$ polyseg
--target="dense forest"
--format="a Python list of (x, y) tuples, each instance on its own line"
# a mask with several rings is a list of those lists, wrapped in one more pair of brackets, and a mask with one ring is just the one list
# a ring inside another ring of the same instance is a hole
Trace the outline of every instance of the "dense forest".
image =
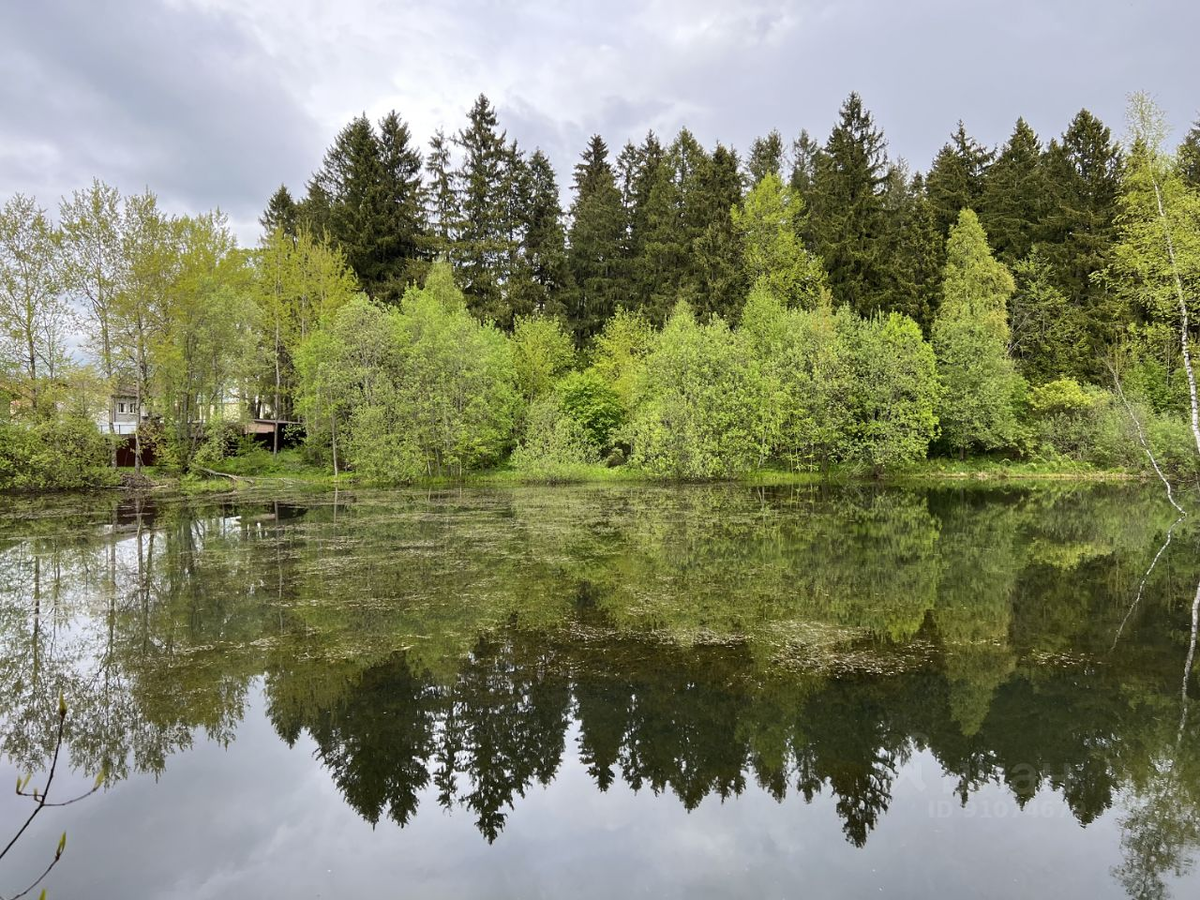
[(984, 147), (960, 123), (924, 173), (889, 157), (886, 140), (859, 96), (852, 93), (824, 142), (803, 131), (789, 142), (777, 130), (753, 141), (744, 156), (722, 144), (706, 150), (686, 128), (668, 142), (651, 133), (614, 153), (593, 135), (575, 166), (567, 209), (550, 159), (509, 139), (487, 97), (479, 96), (460, 131), (435, 134), (424, 151), (400, 115), (355, 118), (338, 133), (300, 197), (282, 185), (266, 203), (258, 247), (239, 249), (223, 214), (168, 216), (151, 192), (125, 197), (100, 181), (62, 200), (55, 219), (31, 198), (16, 194), (0, 211), (0, 385), (9, 415), (0, 421), (0, 487), (77, 486), (113, 477), (113, 392), (132, 395), (145, 417), (134, 438), (137, 457), (151, 445), (159, 464), (185, 472), (248, 451), (239, 422), (251, 416), (301, 423), (308, 462), (384, 484), (509, 465), (533, 479), (573, 478), (605, 463), (668, 479), (729, 477), (768, 467), (810, 471), (845, 465), (879, 474), (934, 455), (989, 455), (1139, 469), (1149, 448), (1169, 470), (1194, 475), (1198, 438), (1189, 433), (1189, 346), (1200, 267), (1200, 123), (1170, 152), (1160, 112), (1135, 96), (1124, 142), (1086, 109), (1046, 142), (1022, 119), (1002, 147)]

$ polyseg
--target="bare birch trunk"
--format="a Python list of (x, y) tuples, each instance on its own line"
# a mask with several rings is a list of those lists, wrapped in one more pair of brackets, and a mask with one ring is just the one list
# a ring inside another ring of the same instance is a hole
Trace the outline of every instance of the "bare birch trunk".
[(1177, 263), (1169, 222), (1165, 214), (1160, 187), (1156, 176), (1153, 180), (1158, 215), (1162, 225), (1177, 298), (1180, 311), (1180, 337), (1185, 370), (1188, 382), (1190, 401), (1190, 422), (1198, 453), (1200, 453), (1200, 405), (1198, 401), (1196, 381), (1191, 358), (1189, 342), (1189, 318), (1183, 286)]

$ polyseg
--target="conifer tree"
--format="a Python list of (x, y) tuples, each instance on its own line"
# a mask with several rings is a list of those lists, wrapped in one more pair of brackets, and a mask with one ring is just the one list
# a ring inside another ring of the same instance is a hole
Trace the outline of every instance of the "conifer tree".
[(874, 312), (886, 305), (885, 230), (883, 196), (886, 186), (888, 163), (885, 140), (857, 93), (852, 93), (842, 106), (838, 125), (833, 129), (822, 152), (816, 155), (811, 189), (805, 198), (808, 203), (810, 245), (824, 261), (835, 300), (849, 304), (861, 314)]
[(561, 315), (564, 311), (563, 300), (569, 281), (562, 212), (556, 176), (548, 157), (539, 149), (530, 157), (527, 168), (528, 189), (521, 212), (524, 232), (524, 257), (527, 265), (532, 288), (530, 307), (533, 312), (546, 315)]
[(941, 305), (933, 326), (933, 343), (943, 392), (938, 413), (944, 441), (962, 456), (971, 446), (989, 450), (1010, 446), (1016, 438), (1017, 426), (1013, 403), (1019, 381), (1008, 353), (1009, 331), (1006, 306), (1015, 286), (1011, 273), (993, 257), (984, 232), (973, 210), (963, 210), (949, 235)]
[(986, 174), (979, 210), (979, 218), (989, 237), (998, 259), (1010, 266), (1027, 256), (1039, 236), (1039, 230), (1045, 211), (1047, 189), (1040, 142), (1032, 128), (1021, 118), (1017, 122), (1012, 133)]
[(622, 193), (625, 213), (626, 245), (626, 305), (632, 309), (649, 311), (650, 302), (657, 285), (655, 266), (648, 249), (652, 234), (652, 226), (670, 217), (660, 210), (668, 200), (673, 205), (673, 187), (665, 170), (665, 150), (652, 130), (639, 146), (624, 154)]
[(1119, 299), (1108, 290), (1104, 282), (1091, 277), (1108, 265), (1115, 234), (1114, 225), (1122, 183), (1123, 159), (1108, 127), (1084, 109), (1074, 119), (1060, 140), (1052, 141), (1045, 158), (1050, 201), (1042, 232), (1041, 248), (1056, 277), (1057, 285), (1076, 309), (1085, 334), (1087, 348), (1080, 371), (1068, 374), (1099, 378), (1101, 356), (1124, 326), (1125, 314)]
[(286, 185), (281, 184), (279, 188), (273, 193), (263, 214), (258, 220), (266, 235), (278, 230), (292, 238), (296, 236), (298, 228), (298, 207)]
[(705, 319), (715, 314), (727, 319), (735, 318), (739, 312), (746, 290), (741, 257), (741, 238), (733, 223), (731, 211), (742, 202), (742, 181), (737, 152), (718, 144), (711, 155), (703, 157), (699, 164), (692, 200), (697, 232), (691, 243), (691, 266), (694, 283), (694, 303), (697, 314)]
[(505, 264), (509, 251), (509, 203), (504, 187), (511, 156), (505, 133), (499, 130), (496, 112), (486, 96), (480, 94), (468, 115), (468, 125), (455, 136), (454, 141), (462, 153), (462, 161), (455, 178), (459, 217), (455, 256), (469, 308), (475, 315), (485, 320), (504, 321), (508, 318), (502, 287), (505, 281)]
[(619, 273), (623, 260), (624, 211), (605, 143), (599, 135), (593, 135), (575, 168), (574, 177), (575, 198), (571, 210), (568, 261), (572, 282), (567, 305), (568, 322), (577, 342), (581, 343), (598, 332), (623, 299), (619, 294), (620, 281), (614, 277)]
[(410, 129), (394, 110), (379, 121), (378, 136), (382, 168), (381, 182), (385, 213), (385, 236), (378, 251), (390, 260), (387, 269), (388, 282), (380, 292), (381, 299), (397, 302), (409, 283), (415, 283), (425, 271), (426, 224), (423, 202), (422, 170), (423, 164), (421, 152), (412, 140)]
[(993, 154), (967, 134), (964, 123), (960, 120), (949, 142), (938, 152), (926, 181), (927, 194), (933, 206), (940, 227), (945, 234), (957, 220), (961, 209), (980, 209), (985, 176)]
[(925, 194), (923, 179), (919, 175), (910, 179), (902, 163), (890, 167), (884, 198), (888, 260), (885, 308), (912, 318), (927, 334), (940, 299), (940, 276), (945, 258), (945, 239), (940, 229), (933, 205)]
[(662, 161), (654, 170), (652, 183), (645, 207), (645, 237), (636, 265), (641, 307), (651, 321), (661, 326), (680, 299), (692, 304), (700, 298), (700, 287), (693, 254), (693, 244), (704, 230), (711, 210), (700, 188), (700, 177), (707, 164), (707, 155), (690, 131), (683, 129), (668, 148)]
[(821, 152), (821, 147), (809, 134), (807, 130), (802, 130), (792, 146), (792, 167), (790, 175), (790, 186), (799, 192), (807, 204), (814, 183), (817, 161)]
[(1200, 190), (1200, 120), (1196, 120), (1178, 149), (1177, 157), (1181, 176), (1185, 184), (1194, 189)]
[(428, 246), (433, 257), (444, 257), (453, 262), (453, 252), (461, 217), (452, 162), (450, 142), (442, 130), (438, 128), (430, 142), (430, 150), (425, 163), (427, 180), (425, 188), (426, 216), (429, 226)]
[(1010, 352), (1024, 377), (1034, 384), (1042, 384), (1053, 380), (1063, 373), (1080, 371), (1086, 347), (1077, 309), (1071, 306), (1063, 292), (1056, 286), (1053, 272), (1041, 253), (1036, 249), (1013, 266), (1016, 288), (1009, 302)]
[(757, 185), (767, 174), (774, 174), (781, 178), (783, 174), (783, 143), (781, 133), (774, 129), (764, 137), (755, 138), (751, 144), (746, 166), (748, 183), (750, 187)]
[(381, 121), (378, 133), (364, 114), (355, 118), (338, 134), (319, 168), (310, 181), (303, 217), (315, 234), (327, 233), (331, 242), (343, 252), (363, 287), (372, 296), (386, 302), (397, 302), (419, 256), (424, 224), (420, 200), (421, 155), (409, 142), (409, 129), (393, 111)]

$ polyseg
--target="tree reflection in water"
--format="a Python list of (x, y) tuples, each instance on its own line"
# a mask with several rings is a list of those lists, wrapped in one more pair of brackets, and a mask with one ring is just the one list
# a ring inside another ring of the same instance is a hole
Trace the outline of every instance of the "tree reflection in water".
[[(62, 691), (71, 709), (70, 764), (120, 780), (133, 771), (159, 772), (197, 737), (231, 742), (259, 675), (273, 727), (290, 744), (306, 733), (347, 802), (370, 821), (412, 822), (423, 796), (466, 810), (485, 839), (494, 842), (528, 790), (553, 782), (567, 753), (577, 755), (599, 791), (622, 782), (635, 791), (670, 792), (690, 811), (708, 797), (734, 798), (754, 783), (782, 803), (829, 794), (848, 841), (862, 847), (888, 810), (898, 773), (919, 752), (936, 758), (964, 804), (985, 785), (1003, 785), (1019, 806), (1050, 789), (1083, 825), (1119, 806), (1125, 859), (1113, 874), (1133, 897), (1165, 896), (1165, 876), (1186, 870), (1200, 838), (1200, 734), (1188, 713), (1195, 639), (1195, 537), (1154, 492), (1128, 487), (934, 491), (725, 487), (438, 491), (226, 501), (34, 501), (0, 515), (0, 675), (14, 690), (3, 720), (3, 750), (17, 768), (38, 768), (53, 739), (37, 727)], [(1147, 572), (1170, 528), (1174, 540)]]

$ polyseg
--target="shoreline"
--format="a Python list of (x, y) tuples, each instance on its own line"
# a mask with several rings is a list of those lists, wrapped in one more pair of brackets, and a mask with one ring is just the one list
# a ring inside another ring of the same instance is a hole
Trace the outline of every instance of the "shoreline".
[(555, 477), (529, 476), (510, 469), (485, 470), (460, 477), (435, 477), (393, 486), (358, 481), (353, 474), (335, 476), (331, 473), (269, 473), (245, 475), (213, 471), (206, 477), (143, 473), (135, 483), (131, 473), (122, 472), (119, 484), (58, 490), (2, 491), (0, 495), (14, 497), (56, 494), (150, 494), (173, 493), (185, 495), (235, 494), (264, 489), (323, 491), (350, 488), (370, 489), (437, 488), (557, 487), (602, 484), (639, 485), (653, 487), (705, 484), (739, 485), (749, 487), (779, 487), (793, 485), (865, 486), (900, 487), (908, 485), (1045, 482), (1074, 483), (1126, 483), (1149, 480), (1144, 473), (1031, 463), (1006, 464), (982, 462), (947, 465), (944, 461), (932, 461), (927, 464), (912, 466), (876, 477), (862, 470), (833, 469), (825, 473), (763, 470), (736, 476), (704, 480), (681, 480), (654, 477), (638, 472), (598, 467)]

